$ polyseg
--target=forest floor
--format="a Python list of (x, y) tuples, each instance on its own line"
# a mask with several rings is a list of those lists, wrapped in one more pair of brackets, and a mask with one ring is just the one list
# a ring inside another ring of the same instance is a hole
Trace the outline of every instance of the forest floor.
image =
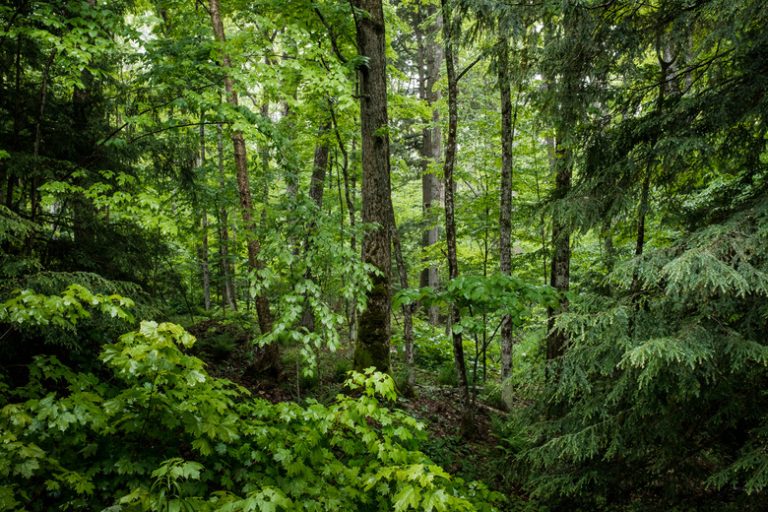
[[(401, 399), (398, 405), (412, 416), (423, 422), (427, 428), (428, 438), (423, 449), (435, 462), (453, 474), (458, 475), (466, 480), (481, 480), (497, 490), (502, 490), (503, 482), (498, 477), (488, 480), (499, 474), (494, 455), (499, 442), (494, 432), (493, 423), (497, 414), (488, 409), (486, 405), (478, 402), (479, 406), (475, 408), (474, 421), (475, 430), (470, 437), (463, 436), (461, 429), (463, 412), (461, 394), (458, 387), (439, 385), (433, 383), (416, 385), (416, 396), (408, 399)], [(436, 377), (428, 372), (419, 372), (420, 382), (429, 382)]]

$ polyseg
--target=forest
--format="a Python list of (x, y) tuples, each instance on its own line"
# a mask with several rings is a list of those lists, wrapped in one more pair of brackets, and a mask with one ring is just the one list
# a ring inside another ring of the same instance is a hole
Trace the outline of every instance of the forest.
[(768, 510), (768, 9), (766, 0), (3, 0), (0, 4), (0, 511), (202, 512), (281, 511), (747, 512)]

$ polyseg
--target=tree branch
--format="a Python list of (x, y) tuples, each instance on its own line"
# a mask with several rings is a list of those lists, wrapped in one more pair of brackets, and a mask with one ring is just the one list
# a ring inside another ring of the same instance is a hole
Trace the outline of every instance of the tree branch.
[(188, 127), (205, 125), (224, 124), (230, 124), (229, 121), (220, 121), (207, 121), (201, 122), (183, 123), (171, 126), (168, 126), (161, 128), (149, 131), (142, 134), (129, 140), (129, 143), (132, 143), (138, 140), (155, 134), (174, 129)]
[(332, 49), (334, 53), (340, 61), (345, 64), (349, 61), (342, 53), (338, 45), (334, 32), (321, 12), (318, 7), (314, 6), (313, 9), (315, 13), (318, 17), (321, 22), (328, 32)]
[(458, 74), (456, 78), (456, 82), (460, 81), (462, 77), (474, 67), (486, 54), (484, 51), (483, 53), (479, 54), (475, 59), (460, 72)]

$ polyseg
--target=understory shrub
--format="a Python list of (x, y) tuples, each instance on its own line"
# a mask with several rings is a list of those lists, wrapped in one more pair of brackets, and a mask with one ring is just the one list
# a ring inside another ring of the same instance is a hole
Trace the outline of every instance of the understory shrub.
[(494, 510), (499, 497), (482, 486), (452, 477), (417, 449), (424, 436), (422, 425), (402, 412), (389, 410), (384, 403), (396, 399), (391, 377), (372, 371), (351, 373), (346, 385), (357, 398), (339, 394), (330, 406), (315, 402), (270, 404), (227, 380), (210, 377), (201, 360), (187, 353), (196, 339), (179, 325), (144, 321), (139, 328), (102, 349), (99, 360), (106, 378), (69, 368), (53, 356), (38, 356), (29, 367), (29, 378), (25, 387), (0, 387), (0, 510), (221, 511), (258, 510), (336, 510), (343, 511), (424, 510), (447, 511)]

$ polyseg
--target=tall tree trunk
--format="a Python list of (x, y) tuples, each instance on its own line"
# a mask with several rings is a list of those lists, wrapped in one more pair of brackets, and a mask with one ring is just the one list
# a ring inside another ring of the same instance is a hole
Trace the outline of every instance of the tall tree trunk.
[[(579, 25), (587, 10), (577, 3), (565, 3), (563, 15), (563, 57), (567, 62), (563, 72), (554, 84), (556, 88), (553, 117), (555, 121), (554, 158), (552, 162), (555, 170), (555, 187), (552, 198), (557, 202), (565, 200), (571, 188), (573, 161), (573, 137), (582, 107), (579, 102), (582, 77), (588, 60)], [(555, 318), (568, 309), (568, 301), (565, 295), (570, 285), (570, 240), (571, 228), (562, 210), (562, 204), (555, 204), (552, 221), (552, 255), (550, 271), (550, 285), (562, 294), (558, 306), (548, 308), (547, 360), (557, 359), (564, 354), (568, 343), (568, 336), (564, 331), (555, 328)]]
[[(555, 210), (552, 222), (552, 255), (550, 273), (550, 285), (559, 292), (565, 294), (569, 289), (570, 265), (570, 229), (566, 224), (561, 213)], [(554, 198), (558, 200), (564, 199), (570, 190), (572, 173), (571, 158), (572, 153), (567, 141), (569, 136), (559, 129), (556, 136), (555, 163), (556, 172)], [(547, 360), (551, 360), (563, 355), (568, 341), (567, 336), (564, 332), (555, 328), (555, 317), (566, 310), (568, 306), (567, 298), (561, 297), (559, 306), (548, 308)]]
[[(441, 161), (441, 133), (439, 123), (439, 109), (432, 107), (432, 125), (423, 129), (419, 150), (421, 159), (423, 219), (427, 227), (422, 234), (421, 246), (424, 251), (439, 242), (439, 230), (434, 206), (440, 203), (442, 196), (441, 180), (430, 170), (430, 163)], [(428, 6), (419, 8), (416, 30), (419, 36), (419, 95), (421, 100), (426, 101), (428, 105), (433, 106), (440, 96), (439, 91), (435, 90), (443, 60), (443, 51), (436, 38), (441, 29), (442, 17)], [(420, 278), (420, 287), (439, 288), (439, 274), (437, 266), (433, 264), (423, 269)], [(428, 312), (429, 321), (434, 325), (438, 324), (439, 310), (437, 306), (431, 306)], [(426, 33), (422, 32), (421, 26), (425, 17), (435, 15), (435, 23)], [(428, 10), (422, 14), (421, 8)]]
[[(548, 256), (548, 249), (547, 238), (548, 232), (545, 213), (542, 208), (539, 222), (540, 226), (539, 235), (541, 242), (542, 266), (543, 285), (549, 285), (549, 268), (550, 264)], [(556, 174), (555, 161), (555, 140), (553, 136), (547, 136), (544, 140), (547, 154), (548, 168), (551, 175)], [(536, 166), (535, 171), (536, 197), (537, 204), (541, 204), (543, 198), (538, 167)]]
[[(356, 215), (355, 195), (356, 185), (356, 181), (354, 172), (350, 177), (349, 166), (349, 158), (343, 142), (336, 125), (335, 131), (340, 150), (343, 157), (342, 170), (344, 181), (344, 195), (350, 223), (350, 248), (353, 254), (357, 252)], [(357, 306), (354, 300), (349, 300), (347, 306), (347, 313), (349, 332), (349, 338), (351, 342), (356, 343), (357, 339), (357, 333), (358, 319)], [(355, 154), (355, 140), (353, 137), (352, 144), (352, 153)]]
[[(346, 206), (350, 224), (350, 247), (353, 253), (356, 252), (356, 235), (355, 231), (356, 219), (356, 213), (355, 202), (353, 197), (355, 186), (354, 176), (350, 177), (349, 167), (350, 159), (348, 152), (340, 133), (332, 102), (329, 106), (329, 110), (334, 133), (338, 148), (342, 156), (341, 169), (341, 175), (343, 176), (344, 188), (343, 202)], [(349, 340), (354, 343), (357, 341), (357, 308), (354, 300), (347, 300), (346, 307), (349, 336)], [(341, 190), (339, 190), (339, 195), (340, 206), (343, 215), (342, 197)], [(355, 148), (355, 140), (353, 137), (352, 144), (353, 159), (354, 158)], [(343, 218), (341, 223), (343, 231)], [(339, 189), (341, 186), (339, 182)]]
[[(299, 191), (299, 177), (298, 170), (295, 166), (290, 164), (294, 161), (289, 159), (288, 165), (285, 166), (284, 173), (285, 178), (286, 194), (290, 201), (295, 202)], [(282, 122), (285, 126), (286, 133), (292, 133), (296, 131), (295, 115), (292, 111), (287, 101), (282, 102)], [(293, 150), (290, 146), (290, 142), (288, 142), (287, 152), (291, 155)], [(268, 103), (265, 110), (268, 117)], [(294, 90), (294, 99), (296, 99), (297, 92)]]
[[(441, 5), (443, 21), (443, 34), (445, 49), (446, 72), (448, 83), (448, 110), (449, 116), (443, 169), (444, 177), (445, 212), (446, 235), (449, 277), (452, 281), (459, 276), (454, 201), (455, 189), (454, 172), (456, 156), (458, 115), (458, 78), (456, 70), (455, 39), (452, 33), (454, 28), (451, 16), (451, 7), (448, 0), (441, 0)], [(459, 385), (462, 390), (466, 419), (471, 415), (471, 407), (462, 337), (461, 332), (451, 328), (455, 367)], [(461, 321), (459, 306), (453, 305), (451, 309), (451, 325), (456, 325)], [(470, 422), (465, 420), (465, 429), (471, 427)]]
[(327, 139), (330, 129), (330, 124), (326, 123), (321, 127), (319, 135), (320, 139), (315, 148), (313, 162), (313, 171), (311, 177), (309, 191), (309, 196), (318, 208), (318, 211), (322, 209), (326, 175), (328, 167), (329, 157), (329, 145)]
[(360, 318), (359, 333), (354, 356), (354, 366), (358, 371), (372, 366), (381, 371), (388, 371), (390, 366), (390, 270), (391, 260), (389, 218), (390, 202), (389, 149), (386, 78), (385, 39), (385, 27), (382, 0), (351, 0), (355, 18), (358, 52), (367, 59), (366, 63), (358, 68), (360, 88), (363, 184), (362, 189), (362, 221), (368, 225), (376, 225), (365, 233), (363, 240), (363, 261), (376, 269), (370, 274), (371, 288), (367, 294), (367, 305)]
[[(511, 219), (512, 197), (513, 149), (515, 124), (517, 113), (516, 105), (513, 113), (511, 97), (511, 81), (509, 65), (509, 48), (506, 31), (501, 30), (503, 25), (499, 22), (499, 37), (498, 76), (500, 92), (501, 114), (501, 146), (502, 152), (499, 227), (500, 271), (508, 276), (511, 272)], [(513, 329), (512, 320), (509, 315), (504, 315), (502, 319), (501, 334), (501, 351), (502, 369), (501, 374), (502, 380), (506, 380), (509, 376), (511, 370)]]
[[(259, 259), (260, 245), (255, 236), (255, 225), (253, 217), (253, 206), (248, 173), (246, 147), (242, 131), (234, 130), (231, 135), (237, 172), (237, 183), (241, 207), (241, 212), (246, 233), (249, 270), (258, 272), (263, 266)], [(263, 334), (272, 331), (272, 320), (267, 297), (263, 291), (255, 300), (256, 308), (260, 330)], [(210, 0), (210, 12), (214, 34), (217, 42), (222, 45), (226, 42), (223, 23), (220, 12), (219, 0)], [(223, 79), (228, 103), (234, 107), (238, 107), (238, 97), (231, 77), (228, 73)], [(221, 48), (221, 66), (229, 73), (231, 66), (230, 56)], [(276, 364), (276, 360), (271, 362)]]
[[(203, 289), (204, 309), (209, 312), (211, 305), (210, 283), (209, 260), (208, 255), (209, 251), (208, 228), (208, 214), (204, 205), (202, 211), (201, 221), (202, 239), (198, 254), (201, 270)], [(199, 128), (200, 144), (200, 167), (204, 168), (206, 161), (205, 130), (204, 120), (201, 115), (201, 123)]]
[[(405, 348), (406, 384), (405, 394), (412, 396), (414, 392), (414, 353), (413, 316), (414, 308), (413, 304), (402, 305), (403, 319), (403, 336)], [(408, 276), (408, 270), (403, 257), (402, 250), (401, 241), (394, 214), (394, 209), (390, 199), (390, 227), (392, 231), (392, 242), (399, 278), (399, 282), (401, 289), (409, 289)]]
[[(14, 81), (15, 85), (14, 92), (14, 98), (21, 98), (22, 62), (21, 63), (22, 50), (22, 37), (19, 33), (16, 37), (16, 48), (14, 61), (15, 77)], [(12, 144), (13, 150), (19, 151), (21, 144), (20, 138), (21, 132), (22, 101), (15, 101), (13, 104), (13, 109), (12, 132), (13, 130)], [(18, 178), (12, 169), (7, 172), (7, 179), (5, 199), (5, 204), (8, 209), (14, 210), (14, 191)]]
[[(234, 283), (234, 272), (230, 261), (229, 252), (230, 241), (229, 236), (228, 213), (226, 204), (222, 204), (219, 209), (218, 223), (219, 243), (219, 263), (222, 276), (222, 300), (224, 307), (228, 307), (233, 310), (237, 310), (237, 304)], [(217, 124), (217, 145), (219, 186), (222, 191), (226, 189), (225, 181), (224, 164), (223, 132), (220, 124)]]
[(199, 258), (202, 277), (203, 291), (204, 307), (205, 311), (209, 311), (211, 307), (210, 276), (208, 254), (209, 250), (208, 229), (208, 216), (207, 211), (203, 208), (201, 220), (202, 240), (199, 252)]
[[(646, 166), (642, 184), (637, 216), (638, 216), (636, 238), (635, 255), (638, 259), (643, 255), (645, 240), (645, 228), (646, 216), (648, 211), (652, 169), (652, 157), (649, 156)], [(641, 287), (639, 273), (639, 268), (635, 268), (631, 287), (633, 294), (639, 293)]]
[[(237, 183), (246, 238), (249, 270), (254, 273), (262, 269), (263, 265), (259, 258), (260, 246), (255, 234), (255, 224), (253, 216), (253, 206), (249, 180), (245, 142), (242, 132), (238, 130), (234, 130), (231, 135), (233, 144)], [(268, 298), (265, 292), (261, 292), (254, 300), (261, 334), (266, 334), (272, 330), (272, 320)], [(279, 374), (279, 347), (275, 342), (266, 346), (259, 358), (259, 369), (275, 375)], [(223, 46), (226, 40), (219, 5), (219, 0), (211, 0), (209, 5), (213, 29), (216, 41)], [(224, 86), (228, 103), (233, 107), (238, 107), (238, 97), (231, 76), (227, 73), (224, 78)], [(228, 54), (222, 47), (221, 60), (221, 66), (228, 73), (232, 65)]]
[(38, 160), (42, 138), (42, 128), (46, 105), (49, 74), (57, 53), (56, 49), (52, 49), (50, 53), (43, 72), (40, 89), (38, 115), (36, 120), (35, 135), (33, 146), (33, 158), (34, 172), (32, 177), (30, 186), (31, 206), (31, 220), (35, 221), (38, 212), (39, 198), (37, 187), (40, 177), (38, 176), (39, 168)]
[[(659, 136), (655, 136), (649, 143), (649, 150), (640, 195), (637, 217), (637, 227), (635, 253), (637, 263), (633, 272), (633, 277), (631, 287), (631, 294), (637, 310), (639, 304), (642, 287), (640, 277), (640, 258), (643, 254), (646, 238), (646, 218), (649, 208), (649, 199), (653, 168), (655, 163), (653, 151)], [(677, 86), (676, 81), (670, 84), (670, 69), (673, 65), (675, 60), (667, 46), (662, 48), (661, 35), (657, 35), (656, 48), (657, 58), (659, 65), (659, 84), (656, 102), (655, 115), (661, 117), (664, 108), (665, 94), (668, 88)]]

